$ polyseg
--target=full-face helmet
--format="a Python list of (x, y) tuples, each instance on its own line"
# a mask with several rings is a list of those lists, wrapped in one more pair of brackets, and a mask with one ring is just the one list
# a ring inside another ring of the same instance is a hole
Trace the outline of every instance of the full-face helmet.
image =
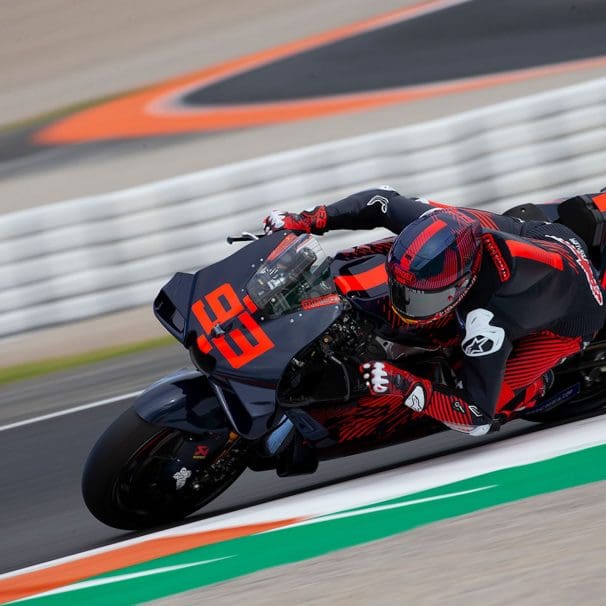
[(411, 323), (423, 323), (432, 322), (450, 313), (460, 302), (475, 282), (481, 262), (482, 242), (482, 229), (479, 221), (453, 209), (436, 209), (427, 212), (407, 226), (396, 239), (388, 255), (387, 266), (391, 303), (396, 314), (405, 321)]

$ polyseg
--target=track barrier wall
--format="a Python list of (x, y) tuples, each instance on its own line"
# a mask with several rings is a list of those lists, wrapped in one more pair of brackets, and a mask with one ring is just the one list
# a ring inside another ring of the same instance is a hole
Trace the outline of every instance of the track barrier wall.
[[(407, 195), (420, 195), (453, 204), (503, 210), (518, 203), (543, 201), (582, 191), (596, 191), (606, 185), (606, 78), (425, 123), (318, 145), (191, 174), (107, 194), (61, 202), (0, 216), (0, 337), (151, 303), (162, 284), (176, 271), (190, 271), (213, 262), (236, 250), (225, 243), (226, 234), (260, 230), (262, 220), (271, 209), (296, 210), (330, 202), (360, 189), (386, 184)], [(329, 251), (383, 236), (377, 233), (337, 232), (323, 238)]]

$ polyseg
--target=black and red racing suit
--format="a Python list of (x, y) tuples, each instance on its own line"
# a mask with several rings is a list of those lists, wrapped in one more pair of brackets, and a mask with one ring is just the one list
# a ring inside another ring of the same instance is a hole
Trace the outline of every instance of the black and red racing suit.
[[(506, 417), (519, 410), (533, 406), (545, 388), (544, 375), (567, 357), (581, 350), (603, 326), (606, 318), (603, 289), (587, 256), (586, 245), (574, 232), (562, 225), (539, 221), (523, 221), (481, 210), (448, 207), (479, 220), (483, 228), (483, 255), (478, 277), (475, 284), (446, 323), (457, 338), (463, 351), (456, 390), (437, 384), (431, 384), (431, 397), (423, 412), (450, 427), (479, 436), (488, 430), (496, 414)], [(425, 199), (403, 197), (387, 187), (356, 193), (325, 207), (320, 232), (338, 229), (366, 229), (384, 227), (396, 234), (433, 206), (445, 206)], [(349, 255), (387, 252), (393, 238), (351, 249)], [(398, 323), (387, 300), (383, 307), (386, 324), (406, 334), (408, 326)]]

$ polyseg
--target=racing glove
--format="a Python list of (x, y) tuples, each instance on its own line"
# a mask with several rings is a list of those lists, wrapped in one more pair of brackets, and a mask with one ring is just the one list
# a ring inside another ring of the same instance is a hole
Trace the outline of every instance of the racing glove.
[(362, 376), (372, 395), (376, 396), (391, 395), (400, 395), (405, 406), (418, 413), (424, 413), (454, 430), (476, 436), (484, 435), (490, 430), (492, 423), (492, 418), (484, 413), (477, 405), (468, 402), (458, 390), (452, 390), (440, 385), (433, 385), (431, 381), (418, 377), (407, 371), (396, 367), (386, 362), (375, 361), (363, 364), (360, 368)]
[(417, 377), (413, 374), (384, 362), (370, 362), (362, 365), (361, 370), (364, 379), (372, 395), (401, 395), (404, 404), (416, 412), (422, 412), (425, 407), (425, 402), (431, 397), (432, 387), (429, 381)]
[(312, 210), (305, 210), (298, 214), (282, 211), (273, 210), (269, 216), (265, 218), (264, 225), (266, 235), (281, 230), (289, 230), (306, 233), (323, 234), (327, 229), (327, 215), (326, 206), (322, 205), (316, 207)]

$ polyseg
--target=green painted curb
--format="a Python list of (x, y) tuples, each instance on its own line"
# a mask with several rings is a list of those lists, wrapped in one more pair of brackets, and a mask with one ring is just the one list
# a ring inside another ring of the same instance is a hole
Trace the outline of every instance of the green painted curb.
[[(333, 515), (319, 518), (312, 523), (249, 536), (190, 550), (92, 578), (107, 579), (117, 575), (137, 573), (170, 566), (190, 566), (142, 577), (46, 597), (27, 599), (36, 605), (65, 606), (86, 604), (90, 606), (126, 606), (152, 600), (227, 580), (263, 569), (319, 556), (332, 551), (380, 539), (438, 521), (463, 515), (525, 498), (569, 488), (606, 479), (606, 445), (523, 466), (497, 471), (436, 488), (375, 504), (371, 507), (360, 507), (350, 510), (347, 517), (335, 519)], [(225, 558), (220, 561), (196, 564), (215, 558)], [(410, 502), (431, 498), (435, 499), (420, 503)], [(435, 498), (449, 494), (448, 498)]]

